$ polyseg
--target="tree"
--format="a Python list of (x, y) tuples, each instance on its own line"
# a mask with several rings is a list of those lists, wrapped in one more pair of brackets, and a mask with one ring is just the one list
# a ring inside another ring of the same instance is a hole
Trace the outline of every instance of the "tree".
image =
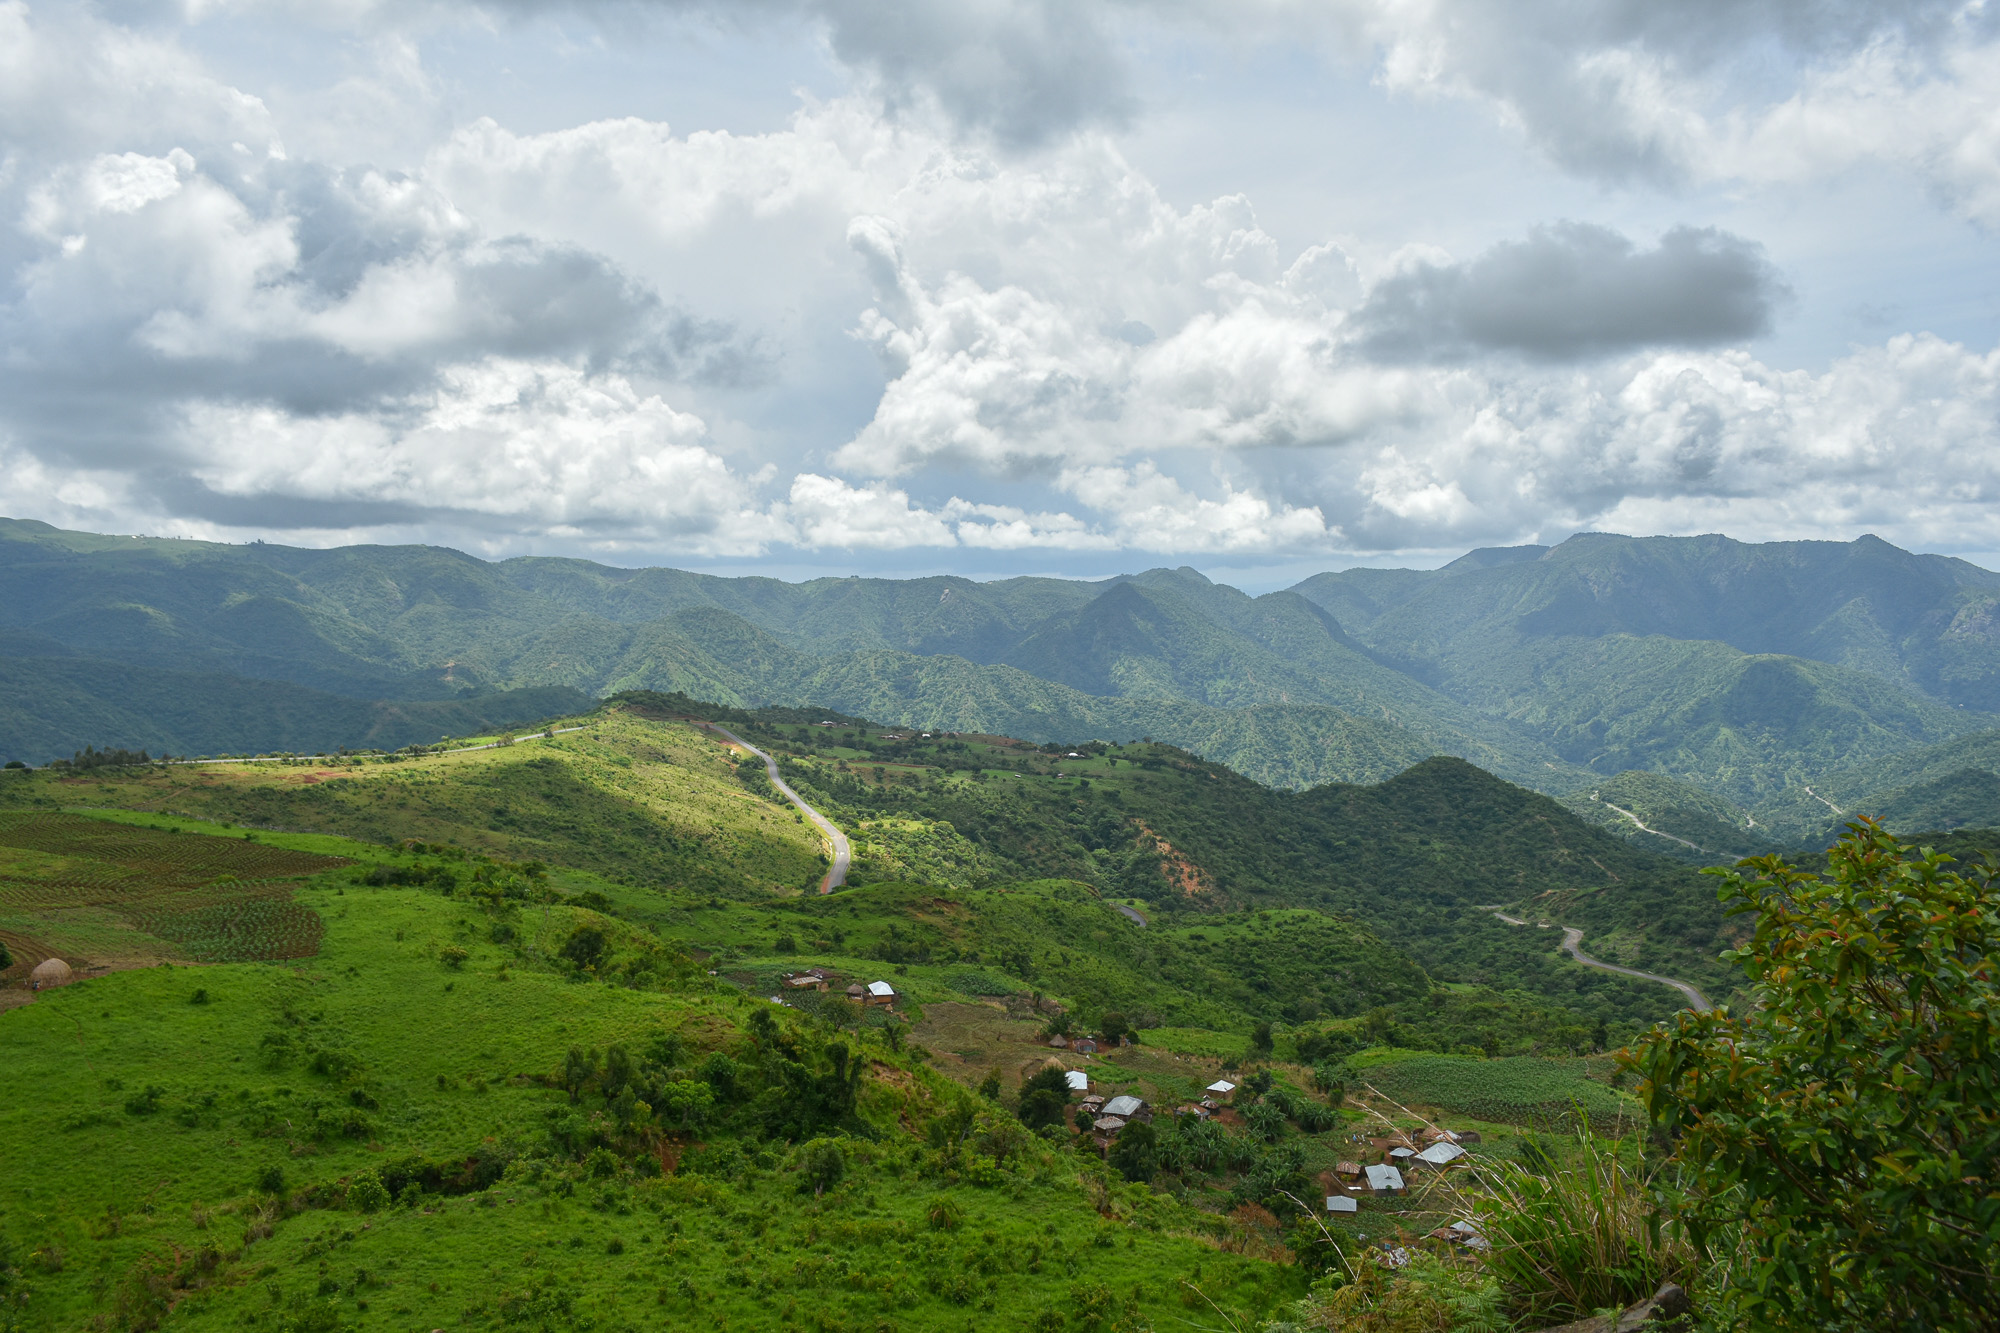
[(1099, 1030), (1105, 1042), (1111, 1045), (1117, 1045), (1122, 1037), (1136, 1035), (1125, 1015), (1118, 1011), (1107, 1011), (1099, 1019)]
[(1069, 1099), (1069, 1090), (1064, 1070), (1052, 1067), (1039, 1070), (1021, 1083), (1016, 1117), (1029, 1129), (1038, 1129), (1048, 1125), (1059, 1125), (1064, 1121)]
[(1746, 1010), (1685, 1013), (1641, 1040), (1632, 1062), (1644, 1078), (1639, 1090), (1658, 1128), (1675, 1137), (1682, 1179), (1661, 1201), (1699, 1245), (1720, 1242), (1746, 1259), (1729, 1269), (1726, 1294), (1741, 1322), (1772, 1329), (1883, 1328), (1994, 1329), (2000, 1301), (2000, 1048), (2000, 871), (1988, 865), (1949, 870), (1950, 858), (1905, 846), (1867, 820), (1849, 826), (1820, 875), (1797, 870), (1775, 855), (1747, 861), (1726, 875), (1719, 895), (1733, 913), (1756, 913), (1753, 939), (1727, 956), (1751, 982)]
[(1002, 1088), (1002, 1076), (997, 1066), (989, 1070), (978, 1086), (978, 1094), (986, 1100), (996, 1102), (1000, 1099)]
[(820, 1137), (807, 1142), (799, 1151), (799, 1166), (801, 1178), (801, 1189), (810, 1189), (816, 1197), (822, 1196), (827, 1189), (836, 1185), (844, 1178), (846, 1167), (846, 1156), (841, 1144), (835, 1139)]
[(1119, 1133), (1110, 1150), (1108, 1157), (1109, 1164), (1127, 1180), (1135, 1182), (1150, 1182), (1157, 1173), (1159, 1166), (1157, 1135), (1152, 1126), (1142, 1121), (1134, 1121), (1129, 1123)]
[(1254, 1052), (1263, 1056), (1269, 1056), (1275, 1048), (1271, 1022), (1259, 1021), (1253, 1028), (1251, 1035), (1251, 1046)]
[(559, 950), (560, 955), (581, 970), (587, 971), (596, 969), (609, 954), (609, 943), (602, 929), (592, 925), (583, 925), (574, 929)]

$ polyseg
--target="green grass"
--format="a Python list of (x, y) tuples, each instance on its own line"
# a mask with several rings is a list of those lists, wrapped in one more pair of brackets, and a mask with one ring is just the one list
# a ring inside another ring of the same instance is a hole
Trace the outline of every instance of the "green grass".
[[(1200, 1239), (1222, 1223), (1139, 1188), (1109, 1184), (1077, 1156), (1030, 1143), (984, 1186), (940, 1176), (920, 1128), (949, 1085), (876, 1042), (859, 1106), (869, 1135), (851, 1140), (849, 1178), (821, 1200), (800, 1193), (788, 1145), (735, 1130), (713, 1135), (677, 1176), (647, 1176), (621, 1155), (600, 1172), (550, 1148), (549, 1121), (569, 1100), (547, 1085), (571, 1047), (640, 1049), (669, 1031), (687, 1041), (689, 1063), (718, 1046), (744, 1054), (749, 998), (694, 977), (664, 990), (579, 982), (534, 962), (577, 921), (603, 921), (629, 950), (646, 948), (646, 933), (568, 906), (520, 909), (516, 944), (493, 944), (490, 917), (462, 901), (415, 889), (362, 887), (338, 871), (298, 894), (328, 925), (320, 955), (299, 964), (151, 968), (92, 979), (0, 1016), (10, 1073), (0, 1091), (0, 1134), (10, 1146), (0, 1222), (20, 1265), (23, 1327), (143, 1326), (149, 1277), (173, 1300), (172, 1327), (379, 1328), (589, 1324), (610, 1328), (699, 1320), (708, 1328), (776, 1328), (811, 1316), (828, 1328), (1024, 1327), (1050, 1306), (1071, 1317), (1095, 1302), (1160, 1323), (1181, 1312), (1178, 1279), (1200, 1273), (1204, 1289), (1248, 1316), (1294, 1289), (1293, 1270), (1218, 1252)], [(343, 1200), (343, 1184), (366, 1170), (444, 1182), (415, 1204), (364, 1215)], [(506, 1166), (479, 1189), (450, 1183), (481, 1156)], [(934, 1230), (926, 1215), (941, 1193), (963, 1214), (955, 1230)], [(274, 1207), (254, 1186), (271, 1167), (285, 1173), (284, 1204)], [(291, 1057), (274, 1064), (272, 1034), (292, 1036)], [(308, 1053), (334, 1052), (333, 1073), (314, 1073)]]
[(1589, 1061), (1532, 1057), (1485, 1059), (1415, 1054), (1406, 1058), (1364, 1066), (1361, 1076), (1365, 1083), (1391, 1099), (1411, 1108), (1428, 1107), (1485, 1121), (1530, 1126), (1550, 1126), (1573, 1122), (1579, 1111), (1598, 1131), (1630, 1129), (1642, 1115), (1635, 1100), (1588, 1077)]

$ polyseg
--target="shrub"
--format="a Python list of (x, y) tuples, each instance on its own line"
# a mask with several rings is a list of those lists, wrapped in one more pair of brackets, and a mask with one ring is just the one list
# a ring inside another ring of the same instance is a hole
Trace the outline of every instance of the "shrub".
[(257, 1177), (256, 1188), (261, 1192), (272, 1195), (282, 1195), (285, 1189), (286, 1179), (284, 1170), (281, 1165), (274, 1164), (265, 1168)]
[(1108, 1155), (1109, 1164), (1127, 1180), (1142, 1183), (1151, 1181), (1159, 1170), (1158, 1136), (1152, 1126), (1142, 1121), (1135, 1121), (1127, 1124), (1117, 1137)]
[(955, 1231), (963, 1222), (964, 1214), (957, 1202), (945, 1195), (935, 1195), (926, 1203), (925, 1214), (927, 1223), (933, 1231)]
[(439, 956), (441, 962), (448, 968), (459, 969), (468, 961), (470, 954), (464, 947), (454, 944), (447, 945), (440, 949)]
[(609, 940), (601, 929), (592, 925), (584, 925), (576, 928), (565, 941), (559, 951), (560, 956), (571, 963), (580, 970), (587, 971), (594, 970), (602, 964), (610, 952)]
[(1754, 937), (1725, 957), (1746, 972), (1751, 998), (1745, 1012), (1685, 1013), (1640, 1041), (1634, 1063), (1645, 1078), (1640, 1091), (1657, 1126), (1680, 1139), (1674, 1157), (1684, 1176), (1662, 1201), (1698, 1242), (1732, 1241), (1746, 1260), (1729, 1268), (1725, 1292), (1741, 1321), (1772, 1329), (1986, 1327), (2000, 1295), (2000, 1191), (2000, 1024), (2000, 868), (1946, 869), (1950, 858), (1905, 846), (1867, 820), (1852, 825), (1830, 853), (1825, 876), (1796, 870), (1777, 856), (1757, 858), (1726, 874), (1719, 895), (1733, 914), (1756, 913)]
[(390, 1195), (375, 1169), (364, 1169), (351, 1179), (346, 1194), (348, 1204), (357, 1210), (366, 1213), (375, 1213), (390, 1203)]
[(817, 1198), (844, 1179), (846, 1169), (846, 1156), (842, 1145), (838, 1140), (822, 1137), (811, 1140), (799, 1149), (798, 1160), (802, 1190), (809, 1189)]

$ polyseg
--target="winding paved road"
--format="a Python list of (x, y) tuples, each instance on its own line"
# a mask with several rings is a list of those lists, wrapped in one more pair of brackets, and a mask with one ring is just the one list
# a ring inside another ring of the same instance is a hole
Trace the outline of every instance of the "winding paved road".
[(832, 865), (818, 888), (821, 894), (827, 894), (843, 885), (851, 863), (851, 847), (847, 838), (835, 825), (807, 803), (782, 778), (774, 758), (718, 724), (702, 722), (696, 724), (705, 726), (727, 738), (733, 744), (764, 760), (767, 775), (773, 786), (829, 839), (833, 849)]
[[(1581, 964), (1614, 973), (1670, 986), (1680, 992), (1697, 1012), (1715, 1009), (1714, 1005), (1692, 984), (1668, 977), (1603, 961), (1583, 952), (1580, 947), (1583, 932), (1578, 928), (1564, 926), (1562, 948)], [(1507, 915), (1495, 909), (1489, 909), (1498, 918), (1507, 924), (1522, 926), (1530, 924), (1525, 920)], [(1545, 930), (1550, 923), (1537, 923)]]

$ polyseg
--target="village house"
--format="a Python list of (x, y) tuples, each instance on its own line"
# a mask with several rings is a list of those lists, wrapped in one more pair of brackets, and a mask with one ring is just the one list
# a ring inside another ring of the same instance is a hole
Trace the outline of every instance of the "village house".
[(1071, 1070), (1065, 1072), (1065, 1077), (1069, 1090), (1073, 1093), (1087, 1093), (1089, 1086), (1088, 1074), (1080, 1070)]
[(783, 984), (786, 989), (797, 991), (812, 990), (823, 992), (829, 989), (829, 974), (821, 969), (811, 969), (804, 972), (793, 974), (785, 978)]
[(1394, 1165), (1367, 1165), (1365, 1172), (1367, 1186), (1370, 1192), (1377, 1194), (1401, 1195), (1407, 1192), (1403, 1176)]
[(898, 995), (889, 983), (878, 980), (867, 984), (865, 1004), (873, 1006), (892, 1006)]
[(1093, 1054), (1097, 1052), (1098, 1046), (1093, 1040), (1086, 1038), (1080, 1038), (1073, 1041), (1070, 1046), (1073, 1051), (1083, 1054)]
[(1103, 1109), (1106, 1115), (1117, 1117), (1127, 1120), (1135, 1118), (1150, 1121), (1151, 1115), (1146, 1102), (1135, 1096), (1124, 1094), (1113, 1098), (1106, 1103)]
[(1350, 1214), (1358, 1212), (1358, 1201), (1351, 1197), (1343, 1195), (1331, 1195), (1325, 1197), (1325, 1208), (1327, 1212), (1337, 1214)]
[(1441, 1140), (1414, 1156), (1414, 1160), (1428, 1166), (1437, 1167), (1445, 1167), (1455, 1164), (1464, 1165), (1463, 1159), (1469, 1156), (1465, 1149), (1454, 1143)]
[(1204, 1091), (1215, 1097), (1225, 1097), (1233, 1093), (1236, 1087), (1234, 1083), (1225, 1079), (1220, 1079), (1206, 1087)]

